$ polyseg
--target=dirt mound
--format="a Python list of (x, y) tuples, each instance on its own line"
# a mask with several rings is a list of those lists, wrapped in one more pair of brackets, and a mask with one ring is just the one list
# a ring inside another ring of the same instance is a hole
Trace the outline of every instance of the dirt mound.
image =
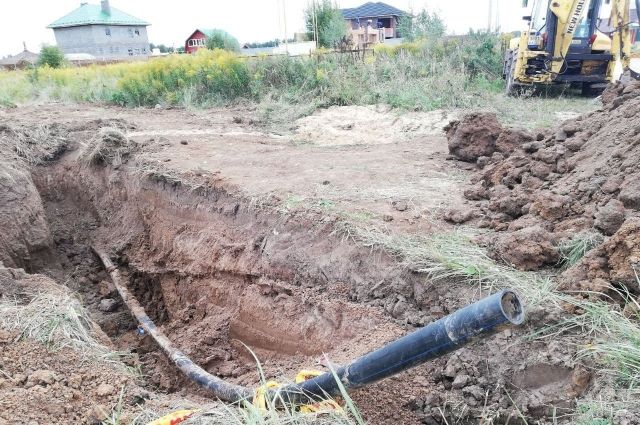
[[(478, 171), (464, 195), (467, 199), (475, 201), (482, 217), (479, 225), (501, 232), (490, 242), (497, 256), (522, 269), (532, 270), (547, 265), (559, 264), (560, 259), (571, 249), (584, 242), (585, 235), (598, 233), (611, 238), (593, 252), (582, 263), (583, 272), (566, 272), (575, 286), (579, 286), (580, 276), (598, 277), (609, 282), (632, 284), (635, 278), (633, 261), (637, 261), (636, 235), (640, 208), (640, 83), (634, 82), (628, 85), (618, 84), (604, 92), (602, 109), (563, 123), (552, 132), (540, 132), (535, 136), (501, 127), (490, 114), (472, 114), (449, 126), (448, 134), (450, 153), (457, 159), (476, 162)], [(505, 148), (498, 142), (502, 139), (510, 139)]]
[(444, 129), (448, 139), (448, 145), (450, 154), (461, 160), (469, 162), (477, 162), (485, 165), (495, 153), (499, 154), (492, 159), (497, 160), (503, 155), (510, 155), (519, 145), (533, 140), (533, 136), (525, 131), (503, 128), (499, 123), (495, 114), (491, 113), (475, 112), (466, 115), (463, 119), (450, 122)]

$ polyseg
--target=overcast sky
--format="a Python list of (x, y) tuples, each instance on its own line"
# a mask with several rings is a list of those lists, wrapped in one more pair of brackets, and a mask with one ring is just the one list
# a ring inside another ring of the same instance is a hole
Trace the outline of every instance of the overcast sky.
[[(242, 42), (263, 41), (284, 37), (284, 8), (286, 12), (287, 32), (289, 36), (304, 29), (303, 11), (308, 0), (190, 0), (182, 1), (160, 0), (111, 0), (111, 6), (151, 23), (149, 30), (150, 43), (179, 46), (198, 27), (225, 29)], [(79, 7), (81, 0), (0, 0), (0, 57), (22, 52), (22, 41), (26, 41), (28, 49), (37, 52), (43, 43), (55, 44), (53, 32), (45, 26)], [(486, 28), (489, 14), (489, 0), (386, 0), (387, 3), (404, 10), (418, 10), (425, 6), (430, 10), (438, 11), (444, 19), (450, 33), (464, 33), (470, 28), (479, 29)], [(500, 25), (503, 30), (521, 29), (521, 0), (492, 0), (498, 6)], [(339, 0), (339, 7), (356, 7), (367, 0)], [(84, 0), (98, 4), (100, 0)]]

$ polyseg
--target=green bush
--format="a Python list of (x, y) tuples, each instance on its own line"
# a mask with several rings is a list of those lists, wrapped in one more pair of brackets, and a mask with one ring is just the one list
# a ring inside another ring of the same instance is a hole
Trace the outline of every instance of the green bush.
[(211, 50), (220, 49), (234, 52), (238, 52), (240, 49), (239, 43), (236, 38), (224, 31), (219, 29), (214, 29), (207, 34), (206, 47)]
[(56, 46), (43, 46), (41, 50), (40, 55), (38, 61), (38, 66), (48, 66), (52, 68), (60, 68), (64, 63), (64, 55), (60, 49)]

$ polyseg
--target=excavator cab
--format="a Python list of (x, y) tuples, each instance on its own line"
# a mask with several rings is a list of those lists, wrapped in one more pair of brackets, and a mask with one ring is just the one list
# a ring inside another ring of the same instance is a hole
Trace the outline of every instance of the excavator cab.
[[(590, 94), (600, 92), (613, 78), (616, 61), (622, 61), (624, 66), (628, 67), (631, 42), (629, 32), (629, 0), (535, 0), (530, 15), (522, 18), (528, 22), (528, 28), (520, 37), (512, 39), (504, 59), (503, 77), (506, 81), (507, 94), (512, 94), (522, 88), (558, 84), (567, 84), (582, 88), (583, 93)], [(523, 6), (528, 6), (525, 0)]]

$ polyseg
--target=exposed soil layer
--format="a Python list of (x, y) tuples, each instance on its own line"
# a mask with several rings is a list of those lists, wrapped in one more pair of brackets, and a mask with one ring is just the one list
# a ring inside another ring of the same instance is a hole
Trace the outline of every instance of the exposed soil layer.
[[(495, 124), (495, 118), (489, 115), (472, 115), (450, 125), (448, 133), (451, 153), (460, 160), (475, 162), (479, 170), (472, 179), (473, 186), (465, 190), (465, 197), (476, 202), (474, 217), (480, 217), (478, 225), (499, 231), (489, 242), (495, 250), (495, 255), (522, 269), (534, 270), (547, 266), (558, 266), (563, 256), (580, 240), (589, 241), (587, 250), (602, 241), (577, 264), (563, 274), (563, 288), (605, 292), (624, 284), (633, 294), (638, 294), (637, 274), (640, 266), (640, 167), (640, 82), (611, 86), (603, 95), (603, 109), (565, 122), (555, 130), (514, 136), (514, 131)], [(482, 152), (477, 151), (478, 145), (484, 146)], [(484, 135), (480, 144), (477, 134)]]
[[(146, 123), (141, 113), (135, 121), (97, 121), (84, 110), (61, 126), (67, 154), (43, 165), (30, 167), (10, 149), (4, 152), (10, 166), (0, 189), (3, 234), (16, 235), (1, 244), (3, 262), (39, 273), (45, 273), (80, 293), (93, 316), (117, 348), (137, 352), (150, 391), (204, 395), (173, 368), (147, 337), (142, 337), (89, 247), (94, 244), (107, 248), (129, 282), (129, 288), (177, 346), (205, 369), (235, 383), (253, 386), (259, 382), (255, 362), (244, 343), (259, 356), (267, 378), (291, 379), (300, 368), (322, 368), (317, 359), (327, 352), (332, 362), (343, 363), (409, 331), (486, 295), (458, 282), (430, 282), (426, 276), (410, 272), (388, 255), (359, 246), (336, 231), (337, 216), (324, 210), (282, 209), (279, 204), (260, 203), (216, 170), (193, 168), (200, 152), (176, 147), (197, 145), (198, 134), (166, 150), (168, 141), (147, 139), (157, 122)], [(369, 423), (477, 423), (490, 418), (498, 423), (516, 423), (519, 413), (537, 420), (571, 410), (589, 385), (591, 373), (574, 362), (574, 348), (567, 344), (523, 340), (522, 335), (531, 329), (525, 327), (478, 343), (353, 395)], [(393, 208), (392, 229), (412, 227), (418, 231), (449, 226), (443, 222), (433, 224), (421, 218), (408, 219), (400, 198), (394, 205), (386, 198), (377, 199), (377, 213)], [(230, 136), (243, 152), (293, 148), (265, 135), (261, 142), (242, 143)], [(224, 167), (224, 158), (214, 153), (226, 143), (219, 141), (199, 145), (217, 161), (213, 168)], [(498, 144), (516, 153), (523, 134), (512, 133)], [(345, 153), (307, 150), (307, 163)], [(116, 129), (125, 133), (135, 128), (133, 144), (113, 134)], [(332, 183), (345, 188), (352, 174), (337, 175)], [(402, 145), (388, 148), (401, 158), (403, 149), (421, 149)], [(431, 204), (427, 192), (421, 205), (437, 210), (441, 203)], [(11, 181), (21, 181), (20, 196), (10, 196), (15, 190)], [(447, 207), (464, 205), (453, 193)], [(440, 169), (454, 172), (454, 167), (441, 161)], [(106, 152), (96, 149), (102, 142), (111, 147)], [(442, 187), (436, 190), (438, 197), (448, 191)], [(163, 112), (165, 117), (186, 112)], [(149, 158), (172, 160), (149, 163)], [(397, 169), (408, 164), (401, 161), (394, 164)], [(431, 158), (442, 158), (435, 148)], [(527, 326), (537, 325), (535, 316)], [(109, 378), (96, 376), (96, 383)], [(126, 150), (112, 155), (114, 148)]]

